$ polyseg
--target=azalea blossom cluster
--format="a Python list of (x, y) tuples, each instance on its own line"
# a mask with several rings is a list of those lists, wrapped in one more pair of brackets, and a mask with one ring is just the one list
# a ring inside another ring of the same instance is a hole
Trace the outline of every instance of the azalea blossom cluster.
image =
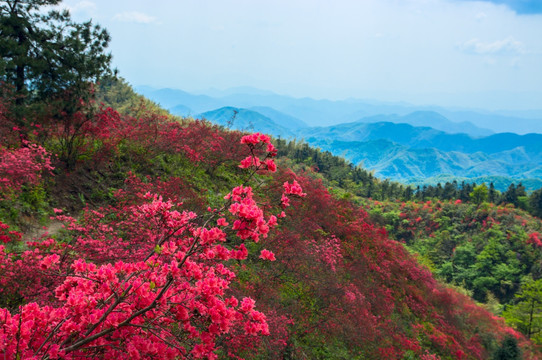
[(7, 243), (21, 240), (22, 236), (22, 233), (13, 230), (9, 230), (10, 226), (0, 221), (0, 243)]
[(542, 236), (538, 232), (534, 232), (529, 234), (528, 233), (528, 238), (527, 243), (532, 244), (537, 247), (542, 247), (542, 239), (541, 241)]
[(36, 184), (44, 173), (49, 173), (54, 169), (51, 163), (51, 155), (41, 146), (24, 141), (22, 147), (15, 149), (8, 149), (0, 146), (0, 198), (7, 196), (7, 193), (17, 191), (25, 184)]
[[(245, 136), (241, 140), (241, 144), (247, 144), (251, 150), (251, 155), (242, 160), (239, 166), (241, 168), (248, 168), (253, 167), (257, 169), (264, 169), (272, 172), (276, 172), (276, 165), (273, 159), (271, 159), (277, 155), (277, 150), (274, 146), (270, 141), (270, 137), (268, 135), (257, 133)], [(255, 155), (255, 150), (258, 148), (262, 148), (266, 147), (267, 154), (265, 158), (261, 159)]]
[[(248, 348), (256, 345), (258, 337), (269, 334), (268, 318), (256, 309), (254, 300), (248, 297), (239, 299), (231, 295), (229, 288), (236, 275), (228, 260), (243, 260), (249, 255), (244, 241), (250, 239), (256, 242), (268, 236), (270, 229), (277, 225), (277, 216), (267, 216), (256, 200), (251, 186), (240, 185), (227, 194), (224, 208), (201, 215), (182, 209), (182, 204), (150, 192), (129, 198), (121, 191), (116, 194), (122, 199), (118, 204), (94, 210), (87, 209), (78, 221), (56, 209), (58, 219), (67, 222), (68, 241), (61, 242), (50, 239), (28, 244), (30, 249), (16, 257), (4, 251), (0, 259), (0, 279), (16, 295), (15, 283), (30, 273), (39, 288), (21, 295), (27, 303), (14, 309), (0, 309), (0, 357), (8, 359), (94, 357), (126, 359), (162, 358), (166, 359), (195, 358), (215, 359), (217, 350), (225, 339)], [(251, 152), (258, 143), (268, 144), (267, 149), (274, 151), (268, 137), (249, 135), (240, 142), (248, 145)], [(273, 252), (263, 249), (259, 258), (274, 261)], [(258, 165), (252, 164), (256, 170), (265, 170)], [(293, 194), (299, 194), (297, 187)]]
[(241, 239), (246, 239), (250, 238), (257, 243), (262, 235), (263, 238), (267, 237), (270, 229), (277, 224), (277, 220), (276, 216), (272, 215), (266, 220), (262, 209), (258, 207), (258, 205), (254, 199), (252, 189), (251, 187), (243, 187), (242, 185), (233, 189), (231, 193), (225, 196), (227, 200), (231, 199), (232, 203), (228, 209), (231, 214), (239, 216), (239, 218), (233, 224), (233, 228)]
[(290, 206), (290, 200), (288, 196), (286, 195), (295, 195), (301, 197), (305, 197), (306, 195), (299, 184), (295, 179), (291, 185), (287, 182), (283, 183), (284, 191), (281, 200), (282, 207), (285, 208), (289, 206)]

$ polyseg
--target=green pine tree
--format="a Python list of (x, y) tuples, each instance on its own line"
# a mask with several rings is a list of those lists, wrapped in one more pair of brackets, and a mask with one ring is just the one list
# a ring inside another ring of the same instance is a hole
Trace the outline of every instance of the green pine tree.
[(514, 305), (508, 306), (502, 314), (508, 324), (512, 325), (525, 335), (536, 343), (542, 344), (542, 279), (534, 281), (530, 280), (523, 284), (519, 293), (515, 294), (516, 302)]
[(502, 342), (500, 347), (498, 348), (493, 357), (493, 360), (521, 360), (521, 352), (516, 339), (512, 336), (507, 336)]
[(77, 106), (66, 99), (76, 102), (88, 95), (90, 86), (104, 76), (110, 74), (111, 55), (105, 52), (110, 40), (108, 32), (92, 22), (78, 23), (72, 21), (68, 11), (54, 10), (44, 13), (45, 7), (58, 5), (62, 0), (5, 0), (0, 2), (0, 81), (12, 89), (16, 98), (15, 115), (20, 125), (24, 125), (23, 118), (28, 115), (28, 106), (61, 97), (64, 101), (64, 110), (69, 112)]

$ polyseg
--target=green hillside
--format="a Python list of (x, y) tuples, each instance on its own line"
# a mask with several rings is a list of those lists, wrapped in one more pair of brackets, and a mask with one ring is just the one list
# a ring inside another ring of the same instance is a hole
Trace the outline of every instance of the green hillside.
[[(90, 277), (101, 283), (98, 273), (83, 273), (74, 265), (80, 257), (105, 269), (108, 263), (131, 262), (151, 249), (153, 261), (167, 262), (172, 249), (164, 239), (174, 239), (180, 246), (185, 238), (177, 229), (170, 233), (168, 218), (172, 220), (188, 211), (201, 215), (193, 218), (193, 226), (202, 226), (222, 214), (230, 223), (232, 208), (221, 208), (229, 189), (242, 183), (253, 188), (259, 203), (266, 204), (264, 214), (285, 214), (274, 229), (260, 228), (268, 237), (260, 237), (258, 242), (248, 242), (239, 227), (222, 226), (228, 240), (224, 245), (198, 243), (191, 258), (190, 267), (202, 261), (215, 269), (227, 269), (237, 275), (223, 284), (224, 290), (212, 296), (215, 305), (231, 297), (255, 299), (258, 312), (253, 312), (248, 323), (236, 322), (221, 330), (210, 325), (216, 319), (202, 310), (211, 303), (195, 295), (199, 305), (187, 306), (188, 316), (179, 318), (183, 326), (196, 326), (192, 335), (164, 327), (167, 321), (146, 336), (145, 344), (153, 343), (154, 348), (131, 348), (142, 357), (152, 357), (153, 351), (168, 351), (174, 357), (184, 358), (179, 348), (208, 357), (229, 358), (234, 355), (246, 358), (358, 358), (362, 359), (439, 357), (443, 359), (485, 359), (500, 351), (507, 341), (521, 348), (525, 358), (537, 357), (533, 345), (498, 319), (463, 295), (438, 283), (428, 271), (371, 219), (372, 215), (348, 200), (336, 198), (322, 183), (343, 182), (344, 188), (373, 184), (373, 189), (388, 189), (392, 184), (385, 185), (366, 173), (325, 154), (320, 156), (321, 174), (311, 170), (307, 162), (293, 162), (285, 157), (277, 160), (277, 172), (264, 171), (267, 165), (254, 173), (237, 166), (246, 156), (266, 156), (264, 152), (240, 143), (242, 133), (226, 131), (203, 122), (170, 118), (148, 111), (137, 117), (122, 115), (111, 109), (97, 111), (79, 146), (74, 167), (68, 173), (60, 158), (54, 162), (54, 174), (35, 181), (24, 181), (20, 193), (2, 193), (2, 228), (15, 232), (4, 235), (2, 311), (10, 311), (14, 326), (32, 308), (38, 318), (49, 312), (49, 323), (41, 322), (34, 338), (20, 343), (19, 354), (60, 352), (101, 356), (109, 351), (106, 343), (98, 343), (101, 334), (122, 332), (124, 340), (114, 345), (140, 344), (143, 339), (124, 325), (129, 319), (121, 320), (119, 327), (108, 327), (108, 316), (90, 322), (78, 320), (85, 328), (71, 333), (71, 347), (61, 344), (66, 341), (61, 332), (47, 339), (47, 334), (57, 325), (55, 315), (70, 324), (78, 318), (70, 302), (51, 291), (61, 285), (66, 287), (65, 276), (73, 282)], [(21, 243), (17, 235), (40, 213), (53, 215), (52, 207), (68, 210), (73, 217), (59, 216), (56, 221), (67, 222), (67, 229), (50, 235), (35, 243)], [(174, 278), (162, 278), (150, 267), (138, 273), (156, 277), (146, 289), (151, 297), (161, 297), (169, 286), (179, 286)], [(128, 308), (143, 300), (144, 293), (137, 292), (104, 304)], [(343, 178), (325, 178), (325, 166), (334, 163), (336, 168), (350, 169)], [(218, 261), (202, 255), (220, 250), (244, 260)], [(290, 206), (285, 206), (283, 182), (300, 185), (299, 190), (289, 187)], [(60, 145), (54, 132), (44, 145), (51, 150)], [(199, 294), (199, 280), (185, 282), (192, 294)], [(304, 148), (278, 142), (285, 153)], [(164, 320), (178, 307), (168, 300)], [(228, 300), (223, 305), (242, 316), (243, 312)], [(90, 314), (100, 309), (86, 306), (77, 310)], [(84, 331), (95, 335), (95, 340), (85, 341)], [(142, 320), (152, 329), (152, 319), (145, 315)], [(17, 334), (15, 330), (4, 335), (15, 341)], [(132, 280), (116, 274), (116, 282)], [(32, 280), (27, 279), (28, 271), (34, 271)], [(9, 113), (3, 112), (4, 120), (10, 121)], [(17, 147), (6, 150), (15, 155)], [(26, 260), (22, 263), (15, 261), (19, 256)], [(38, 250), (22, 252), (25, 248)]]

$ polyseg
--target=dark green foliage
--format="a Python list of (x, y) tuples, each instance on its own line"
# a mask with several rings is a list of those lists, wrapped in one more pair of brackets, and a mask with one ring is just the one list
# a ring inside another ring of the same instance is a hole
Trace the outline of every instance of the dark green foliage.
[(492, 203), (496, 203), (499, 195), (499, 192), (496, 190), (494, 185), (493, 182), (491, 182), (489, 187), (488, 194), (488, 201)]
[(520, 183), (516, 186), (515, 184), (511, 184), (508, 189), (507, 191), (502, 194), (502, 200), (500, 201), (507, 203), (515, 205), (517, 207), (519, 204), (519, 198), (527, 195), (525, 189), (525, 187)]
[(500, 346), (495, 353), (492, 360), (521, 360), (521, 351), (518, 345), (517, 339), (512, 336), (507, 336), (502, 342)]
[(43, 11), (45, 7), (59, 4), (61, 0), (38, 0), (34, 1), (12, 0), (0, 1), (0, 81), (13, 88), (16, 98), (16, 116), (19, 123), (24, 126), (23, 117), (28, 115), (28, 105), (42, 104), (61, 99), (64, 111), (74, 113), (77, 106), (76, 102), (80, 99), (86, 99), (91, 94), (89, 85), (110, 72), (111, 55), (104, 52), (110, 40), (109, 33), (98, 25), (93, 25), (90, 21), (83, 23), (73, 22), (68, 11), (53, 10), (46, 14)]
[[(542, 253), (538, 239), (542, 230), (542, 223), (519, 209), (514, 209), (511, 205), (501, 206), (485, 203), (479, 205), (457, 201), (442, 202), (438, 201), (429, 201), (422, 203), (372, 202), (367, 205), (372, 221), (385, 227), (391, 237), (406, 244), (413, 251), (420, 255), (420, 260), (442, 279), (454, 285), (467, 289), (473, 298), (481, 302), (498, 302), (503, 305), (511, 303), (525, 277), (532, 276), (539, 279)], [(501, 312), (497, 305), (493, 310)]]
[(530, 211), (533, 215), (538, 217), (542, 217), (542, 189), (540, 189), (535, 191), (530, 195), (529, 199), (529, 203)]
[(515, 302), (507, 307), (502, 316), (506, 319), (507, 323), (517, 328), (518, 330), (538, 344), (542, 343), (542, 279), (534, 281), (530, 279), (522, 285), (521, 291), (515, 297)]
[[(542, 179), (517, 179), (512, 177), (498, 176), (492, 175), (469, 178), (463, 177), (456, 174), (454, 175), (440, 175), (433, 177), (424, 179), (420, 178), (405, 179), (405, 183), (415, 186), (426, 184), (427, 185), (436, 186), (439, 182), (442, 184), (449, 182), (451, 183), (455, 181), (459, 183), (463, 181), (479, 184), (484, 183), (489, 187), (493, 184), (493, 189), (501, 193), (507, 190), (511, 183), (518, 184), (520, 181), (529, 193), (542, 187)], [(495, 200), (490, 202), (496, 202)]]

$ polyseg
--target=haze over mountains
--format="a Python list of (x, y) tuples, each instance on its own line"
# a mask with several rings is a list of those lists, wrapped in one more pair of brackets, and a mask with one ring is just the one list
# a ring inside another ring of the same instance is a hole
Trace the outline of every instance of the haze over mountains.
[(305, 98), (299, 99), (250, 88), (239, 88), (222, 91), (214, 90), (209, 93), (214, 96), (193, 94), (175, 89), (154, 89), (147, 87), (138, 87), (140, 93), (163, 106), (176, 115), (204, 118), (215, 123), (241, 130), (265, 132), (279, 137), (303, 140), (312, 145), (345, 157), (353, 162), (374, 171), (377, 176), (405, 182), (424, 180), (445, 175), (468, 179), (492, 176), (505, 177), (508, 182), (535, 179), (534, 186), (539, 186), (542, 179), (542, 111), (523, 112), (518, 115), (509, 112), (495, 113), (480, 111), (449, 109), (434, 107), (418, 107), (407, 104), (390, 104), (372, 101), (352, 100), (333, 101)]
[[(183, 90), (166, 88), (162, 89), (156, 89), (146, 86), (140, 86), (135, 89), (141, 94), (154, 101), (177, 115), (192, 116), (227, 106), (242, 108), (262, 107), (268, 107), (304, 122), (309, 126), (325, 126), (354, 121), (367, 117), (378, 115), (392, 115), (403, 116), (418, 111), (430, 111), (438, 113), (453, 123), (469, 122), (476, 127), (495, 132), (510, 132), (519, 134), (534, 133), (542, 133), (542, 109), (526, 111), (510, 111), (504, 110), (496, 112), (481, 110), (446, 108), (435, 106), (417, 106), (405, 103), (389, 103), (372, 100), (349, 99), (337, 101), (325, 100), (317, 100), (309, 98), (295, 98), (263, 90), (246, 87), (235, 88), (222, 91), (218, 90), (209, 90), (207, 95), (189, 93)], [(439, 124), (433, 123), (431, 127), (438, 128)], [(446, 132), (451, 129), (441, 129)], [(487, 135), (487, 131), (480, 134)], [(470, 131), (464, 129), (460, 132)]]

